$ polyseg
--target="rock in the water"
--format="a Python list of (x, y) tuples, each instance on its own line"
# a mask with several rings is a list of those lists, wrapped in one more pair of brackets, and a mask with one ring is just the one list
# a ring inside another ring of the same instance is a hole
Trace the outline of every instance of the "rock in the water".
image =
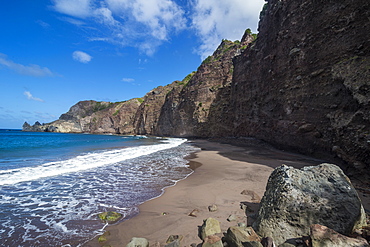
[(348, 178), (338, 166), (330, 164), (322, 164), (318, 166), (305, 167), (301, 169), (297, 169), (283, 165), (275, 169), (269, 178), (265, 194), (262, 199), (258, 217), (253, 227), (259, 235), (264, 237), (271, 236), (277, 245), (284, 243), (288, 239), (296, 238), (309, 235), (309, 227), (313, 224), (320, 224), (325, 225), (338, 232), (344, 234), (350, 234), (355, 228), (359, 228), (366, 225), (366, 216), (360, 200), (357, 193)]
[(366, 247), (370, 246), (366, 240), (362, 238), (351, 238), (343, 235), (325, 226), (324, 226), (316, 224), (310, 227), (310, 235), (312, 243), (312, 247)]
[(219, 221), (213, 218), (209, 218), (205, 220), (204, 220), (203, 224), (200, 228), (199, 233), (199, 237), (203, 240), (205, 240), (207, 236), (209, 236), (213, 235), (217, 233), (221, 233), (221, 230)]
[(209, 212), (214, 212), (218, 210), (218, 209), (217, 205), (214, 204), (208, 207)]
[(117, 212), (111, 211), (107, 211), (109, 212), (105, 212), (98, 214), (98, 217), (103, 221), (109, 223), (113, 223), (118, 221), (122, 216), (123, 215)]
[(147, 239), (143, 238), (137, 238), (135, 237), (131, 239), (130, 243), (127, 244), (126, 247), (149, 247), (149, 243)]
[(202, 247), (223, 247), (223, 242), (222, 244), (221, 238), (215, 235), (209, 235), (211, 236), (207, 236), (204, 241), (202, 245)]
[(226, 234), (225, 235), (225, 240), (228, 244), (231, 247), (243, 247), (244, 242), (251, 242), (253, 241), (260, 242), (260, 238), (259, 237), (251, 227), (241, 227), (233, 226), (228, 229)]

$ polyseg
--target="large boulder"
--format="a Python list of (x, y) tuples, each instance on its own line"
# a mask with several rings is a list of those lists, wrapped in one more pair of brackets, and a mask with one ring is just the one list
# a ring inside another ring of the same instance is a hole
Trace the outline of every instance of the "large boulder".
[(311, 225), (316, 224), (324, 225), (344, 235), (349, 234), (355, 229), (366, 225), (366, 216), (363, 207), (356, 191), (348, 178), (338, 166), (331, 164), (322, 164), (317, 166), (305, 167), (301, 169), (297, 169), (283, 165), (275, 169), (269, 178), (266, 190), (261, 202), (261, 207), (253, 227), (260, 236), (273, 238), (277, 245), (283, 243), (289, 239), (296, 238), (309, 235)]

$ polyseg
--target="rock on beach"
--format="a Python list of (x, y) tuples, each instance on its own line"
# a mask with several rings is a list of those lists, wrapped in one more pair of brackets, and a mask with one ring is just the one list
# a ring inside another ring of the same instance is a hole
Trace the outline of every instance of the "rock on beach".
[(283, 244), (286, 240), (310, 235), (310, 226), (314, 224), (324, 225), (342, 234), (347, 235), (351, 234), (354, 229), (359, 228), (366, 225), (366, 216), (363, 207), (356, 191), (348, 178), (338, 166), (331, 164), (320, 164), (322, 165), (306, 167), (299, 169), (283, 165), (275, 169), (269, 178), (265, 193), (262, 199), (260, 208), (257, 219), (253, 226), (259, 236), (266, 237), (272, 237), (277, 245)]

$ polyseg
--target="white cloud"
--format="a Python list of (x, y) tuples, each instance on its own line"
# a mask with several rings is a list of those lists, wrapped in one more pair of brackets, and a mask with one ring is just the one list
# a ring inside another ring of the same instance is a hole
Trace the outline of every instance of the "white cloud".
[(131, 78), (122, 78), (122, 80), (120, 81), (126, 82), (130, 82), (130, 83), (135, 81), (135, 79)]
[(45, 101), (41, 99), (33, 96), (29, 91), (25, 91), (23, 94), (28, 98), (26, 99), (42, 102), (43, 102)]
[(50, 28), (50, 24), (47, 23), (41, 20), (37, 20), (36, 23), (38, 24), (45, 29), (46, 29)]
[[(98, 34), (95, 32), (93, 37), (89, 37), (88, 40), (93, 41), (106, 41), (123, 46), (129, 46), (136, 47), (141, 51), (151, 56), (162, 43), (169, 40), (172, 33), (185, 29), (187, 20), (184, 15), (184, 10), (172, 0), (110, 0), (53, 0), (53, 9), (58, 12), (70, 16), (71, 19), (76, 18), (83, 19), (85, 24), (98, 28)], [(67, 22), (73, 23), (70, 19)], [(97, 24), (102, 26), (97, 27)]]
[(0, 65), (2, 65), (20, 74), (29, 76), (42, 77), (51, 76), (55, 76), (55, 74), (45, 67), (41, 67), (38, 65), (32, 64), (28, 65), (28, 66), (16, 63), (8, 59), (6, 55), (0, 53)]
[(82, 28), (89, 36), (86, 40), (108, 42), (116, 45), (136, 47), (142, 52), (148, 55), (154, 54), (160, 45), (171, 40), (171, 36), (186, 29), (194, 31), (200, 41), (200, 46), (196, 48), (198, 54), (203, 58), (211, 54), (217, 47), (222, 39), (239, 40), (247, 27), (256, 32), (259, 14), (265, 0), (229, 0), (225, 1), (215, 0), (193, 0), (189, 1), (167, 0), (52, 0), (54, 10), (65, 15), (65, 20)]
[(88, 54), (84, 52), (80, 51), (74, 51), (72, 54), (73, 59), (79, 62), (83, 63), (87, 63), (91, 61), (92, 58), (93, 57)]
[(192, 25), (200, 39), (202, 43), (197, 52), (200, 54), (203, 59), (209, 55), (211, 55), (220, 43), (222, 39), (226, 39), (235, 40), (240, 39), (246, 29), (249, 28), (253, 31), (256, 31), (258, 22), (259, 14), (265, 1), (261, 0), (230, 0), (226, 1), (212, 0), (194, 0), (193, 5)]
[(53, 8), (58, 12), (68, 15), (80, 18), (85, 18), (91, 15), (92, 6), (91, 5), (91, 0), (53, 0), (54, 5)]

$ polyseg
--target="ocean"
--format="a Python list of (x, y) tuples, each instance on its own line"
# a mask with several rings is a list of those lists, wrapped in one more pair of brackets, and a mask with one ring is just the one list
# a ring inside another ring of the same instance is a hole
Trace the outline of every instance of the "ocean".
[(163, 189), (174, 184), (190, 175), (192, 171), (188, 166), (188, 162), (184, 158), (198, 149), (188, 143), (186, 139), (174, 138), (160, 138), (141, 136), (130, 136), (108, 135), (25, 132), (17, 130), (0, 130), (0, 246), (79, 246), (99, 234), (103, 233), (106, 225), (98, 219), (97, 214), (106, 211), (115, 211), (124, 214), (123, 220), (135, 216), (138, 212), (138, 205), (146, 201), (159, 196), (163, 193)]

